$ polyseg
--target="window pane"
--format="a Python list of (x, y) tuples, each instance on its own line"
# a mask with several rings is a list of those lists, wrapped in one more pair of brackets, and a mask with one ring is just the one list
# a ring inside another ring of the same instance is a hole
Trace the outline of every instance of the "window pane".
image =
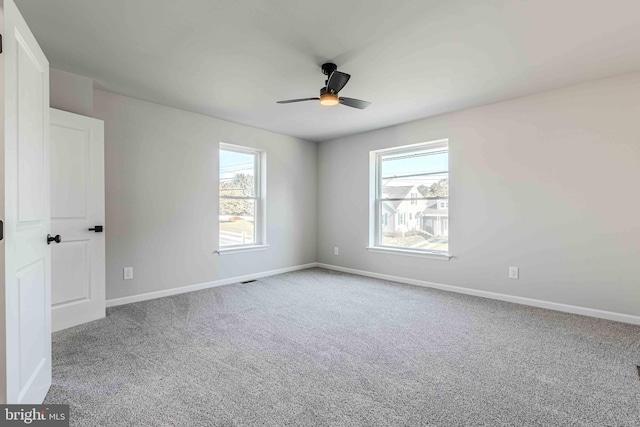
[(382, 166), (382, 178), (385, 179), (414, 175), (419, 176), (431, 173), (444, 172), (448, 171), (448, 153), (447, 149), (443, 149), (434, 151), (428, 151), (424, 149), (408, 152), (402, 152), (394, 154), (381, 154)]
[(220, 192), (220, 197), (251, 197), (255, 196), (255, 154), (246, 153), (224, 150), (220, 150), (220, 165), (219, 170)]
[(426, 147), (412, 151), (401, 151), (381, 154), (379, 176), (380, 199), (378, 205), (379, 228), (378, 232), (380, 245), (385, 246), (427, 251), (448, 252), (448, 219), (449, 197), (448, 164), (448, 148), (430, 150)]
[[(379, 243), (383, 246), (388, 246), (419, 250), (448, 252), (448, 209), (440, 209), (436, 201), (417, 200), (419, 204), (425, 211), (421, 212), (401, 212), (402, 209), (416, 206), (411, 204), (411, 198), (400, 202), (400, 210), (394, 208), (394, 203), (382, 200), (379, 205), (380, 209), (379, 218), (381, 218), (379, 234), (381, 238)], [(426, 208), (432, 210), (425, 214)]]
[(229, 199), (221, 198), (220, 203), (219, 222), (220, 246), (229, 246), (255, 243), (255, 211), (256, 205), (255, 200), (247, 199)]
[(434, 152), (422, 151), (385, 155), (381, 156), (381, 182), (382, 198), (448, 197), (448, 150), (439, 150)]

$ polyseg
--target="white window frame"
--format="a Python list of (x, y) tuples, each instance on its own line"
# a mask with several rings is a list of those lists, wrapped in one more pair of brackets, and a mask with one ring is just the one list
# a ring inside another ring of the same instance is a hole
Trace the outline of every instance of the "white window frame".
[(218, 152), (218, 172), (217, 179), (219, 180), (219, 171), (220, 163), (219, 154), (221, 150), (226, 151), (230, 151), (254, 155), (255, 162), (254, 166), (255, 188), (255, 193), (253, 197), (233, 197), (233, 198), (254, 200), (255, 206), (254, 230), (255, 236), (255, 242), (244, 244), (221, 246), (219, 231), (220, 200), (227, 197), (223, 197), (218, 192), (218, 236), (217, 245), (218, 249), (216, 253), (223, 255), (260, 250), (266, 250), (269, 246), (266, 239), (266, 151), (250, 147), (220, 142)]
[[(369, 244), (366, 248), (372, 252), (376, 252), (408, 256), (412, 256), (442, 260), (448, 260), (452, 257), (451, 253), (451, 235), (449, 231), (449, 239), (448, 250), (446, 253), (441, 251), (433, 251), (386, 246), (381, 245), (381, 225), (380, 210), (378, 205), (382, 199), (382, 189), (380, 184), (381, 160), (383, 156), (392, 153), (398, 153), (414, 151), (419, 148), (428, 148), (429, 150), (437, 151), (446, 148), (450, 152), (450, 145), (448, 139), (441, 139), (432, 141), (371, 151), (370, 154), (370, 175), (369, 206), (370, 210), (369, 221)], [(451, 209), (449, 209), (449, 218), (448, 229), (451, 230)], [(449, 158), (448, 170), (449, 174), (449, 182), (451, 182), (450, 169), (450, 155)]]

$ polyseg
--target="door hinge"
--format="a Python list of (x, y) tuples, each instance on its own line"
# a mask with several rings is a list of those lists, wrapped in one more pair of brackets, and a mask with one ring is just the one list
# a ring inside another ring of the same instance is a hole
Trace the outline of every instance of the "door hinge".
[(3, 51), (2, 35), (0, 33), (0, 53), (4, 52)]

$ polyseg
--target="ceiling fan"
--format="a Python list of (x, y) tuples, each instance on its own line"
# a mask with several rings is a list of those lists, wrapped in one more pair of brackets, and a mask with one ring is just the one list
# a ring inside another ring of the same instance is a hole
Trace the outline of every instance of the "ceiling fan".
[(343, 97), (339, 97), (338, 94), (348, 82), (351, 76), (348, 74), (338, 71), (335, 63), (326, 63), (321, 66), (323, 74), (329, 76), (325, 83), (325, 87), (320, 89), (320, 97), (297, 99), (279, 101), (276, 103), (283, 104), (319, 100), (321, 105), (326, 106), (332, 106), (340, 104), (359, 109), (365, 109), (372, 103), (358, 99)]

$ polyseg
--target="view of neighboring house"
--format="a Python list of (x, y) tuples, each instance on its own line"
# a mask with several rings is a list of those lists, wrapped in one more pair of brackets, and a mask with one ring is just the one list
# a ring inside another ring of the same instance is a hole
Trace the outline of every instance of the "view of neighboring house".
[(448, 197), (442, 196), (425, 198), (418, 189), (418, 185), (407, 185), (401, 186), (385, 185), (382, 189), (382, 199), (391, 199), (382, 201), (381, 223), (383, 234), (403, 234), (410, 231), (426, 233), (432, 236), (441, 237), (448, 236)]
[(442, 196), (427, 200), (427, 205), (422, 214), (422, 229), (433, 236), (443, 237), (448, 235), (448, 203), (449, 205), (448, 197), (440, 197)]

